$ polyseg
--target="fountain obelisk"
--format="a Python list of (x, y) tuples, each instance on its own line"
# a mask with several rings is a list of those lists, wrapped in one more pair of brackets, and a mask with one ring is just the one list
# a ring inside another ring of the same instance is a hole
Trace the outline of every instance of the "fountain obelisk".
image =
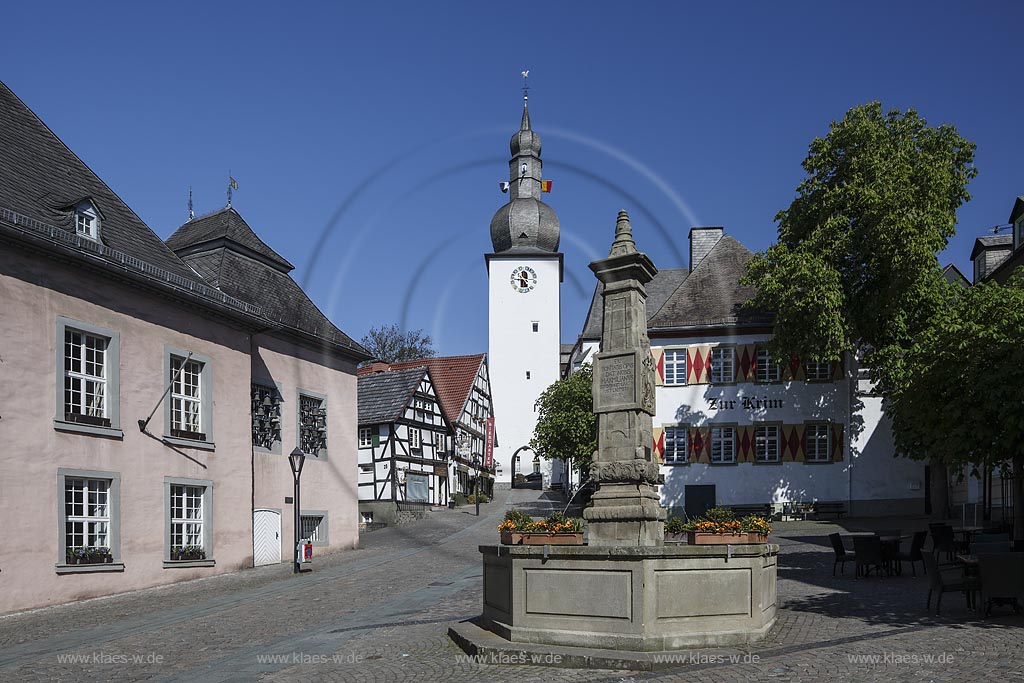
[(593, 497), (593, 506), (583, 511), (588, 524), (588, 543), (592, 546), (663, 546), (665, 511), (654, 488), (658, 481), (659, 467), (652, 453), (652, 417), (655, 411), (654, 368), (647, 331), (646, 286), (658, 272), (650, 258), (636, 248), (628, 215), (623, 209), (618, 215), (614, 240), (607, 258), (592, 262), (589, 267), (603, 284), (603, 328), (599, 354), (595, 355), (593, 381), (593, 403), (598, 422), (598, 448), (591, 471), (598, 488)]

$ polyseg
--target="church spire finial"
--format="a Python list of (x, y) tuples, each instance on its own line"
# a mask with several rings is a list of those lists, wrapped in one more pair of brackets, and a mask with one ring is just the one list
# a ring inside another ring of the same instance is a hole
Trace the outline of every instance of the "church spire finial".
[(528, 92), (530, 88), (528, 84), (529, 70), (525, 70), (521, 72), (523, 79), (523, 96), (524, 108), (521, 123), (520, 131), (531, 130), (528, 108)]

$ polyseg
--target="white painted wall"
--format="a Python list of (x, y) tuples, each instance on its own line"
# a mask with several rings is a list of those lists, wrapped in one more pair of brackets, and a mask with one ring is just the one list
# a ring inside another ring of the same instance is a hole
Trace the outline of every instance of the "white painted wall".
[[(560, 268), (558, 255), (524, 258), (508, 257), (497, 255), (489, 258), (489, 344), (488, 359), (496, 428), (500, 445), (495, 448), (496, 482), (511, 482), (511, 457), (518, 448), (529, 444), (536, 422), (535, 403), (540, 394), (559, 378)], [(512, 273), (518, 266), (529, 266), (537, 273), (537, 285), (530, 291), (521, 294), (511, 284)], [(528, 473), (532, 467), (523, 467), (523, 463), (532, 463), (533, 452), (525, 451), (521, 454), (520, 472)], [(532, 322), (538, 322), (538, 332), (532, 332)]]
[[(889, 422), (881, 411), (881, 399), (864, 395), (866, 388), (856, 392), (849, 367), (846, 379), (828, 383), (795, 381), (773, 384), (742, 382), (731, 385), (701, 384), (657, 387), (654, 426), (731, 424), (750, 425), (759, 422), (799, 423), (816, 420), (826, 420), (844, 425), (844, 453), (842, 462), (822, 463), (789, 462), (765, 463), (662, 465), (665, 483), (662, 489), (662, 505), (683, 507), (685, 485), (715, 484), (718, 504), (783, 503), (793, 501), (905, 501), (911, 510), (919, 499), (923, 513), (923, 464), (895, 457)], [(722, 343), (741, 345), (768, 340), (767, 334), (651, 340), (654, 347), (674, 348)], [(756, 410), (743, 409), (742, 397), (782, 400), (782, 407)], [(734, 406), (712, 409), (712, 399), (734, 401)], [(850, 510), (862, 514), (886, 514), (883, 510)]]

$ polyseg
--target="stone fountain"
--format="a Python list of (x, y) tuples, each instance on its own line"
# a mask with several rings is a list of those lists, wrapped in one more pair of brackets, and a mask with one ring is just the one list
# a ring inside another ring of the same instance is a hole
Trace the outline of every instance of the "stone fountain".
[(687, 648), (746, 644), (763, 637), (776, 618), (776, 544), (697, 546), (664, 543), (665, 512), (656, 490), (660, 466), (652, 453), (652, 417), (655, 412), (654, 370), (647, 331), (645, 286), (658, 271), (649, 257), (636, 248), (628, 215), (620, 211), (609, 256), (589, 265), (603, 285), (604, 314), (601, 347), (594, 361), (593, 402), (598, 421), (598, 444), (591, 475), (598, 484), (592, 506), (585, 509), (587, 546), (479, 546), (483, 557), (483, 614), (478, 620), (453, 626), (449, 634), (461, 646), (474, 654), (492, 648), (511, 650), (528, 645), (557, 646), (564, 658), (576, 648), (616, 651), (612, 661), (629, 668), (632, 653), (649, 664), (649, 653)]

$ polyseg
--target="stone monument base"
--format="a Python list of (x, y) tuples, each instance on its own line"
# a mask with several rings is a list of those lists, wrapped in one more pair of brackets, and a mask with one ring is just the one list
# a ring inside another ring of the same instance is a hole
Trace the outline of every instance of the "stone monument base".
[(511, 642), (635, 652), (673, 651), (687, 648), (743, 645), (761, 639), (774, 623), (776, 612), (777, 544), (694, 546), (672, 544), (656, 547), (560, 546), (479, 546), (483, 557), (483, 612), (478, 625)]

